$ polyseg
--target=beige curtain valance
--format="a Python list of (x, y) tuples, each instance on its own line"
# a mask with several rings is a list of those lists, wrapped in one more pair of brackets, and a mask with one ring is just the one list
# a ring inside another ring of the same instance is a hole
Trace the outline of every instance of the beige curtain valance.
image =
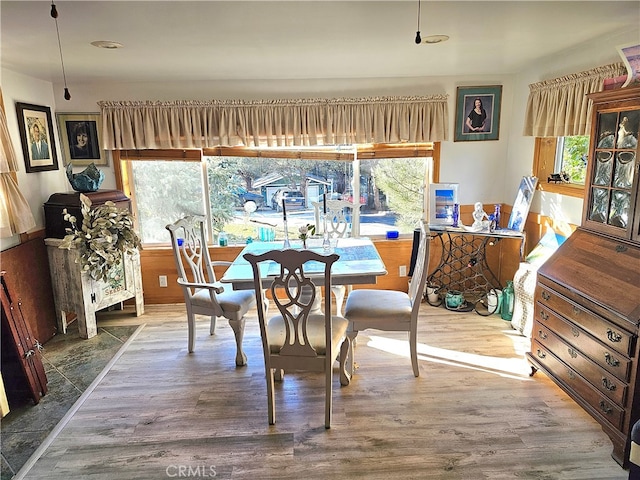
[(102, 101), (98, 103), (102, 111), (104, 148), (109, 150), (142, 149), (209, 148), (220, 146), (272, 147), (380, 143), (412, 143), (444, 141), (448, 136), (448, 118), (447, 95), (432, 96), (329, 99), (313, 99), (258, 101), (182, 101), (164, 102), (142, 101)]
[(623, 63), (617, 63), (586, 71), (529, 85), (530, 93), (528, 100), (523, 134), (526, 136), (545, 137), (572, 136), (577, 135), (590, 135), (591, 103), (585, 95), (602, 90), (604, 79), (619, 77), (627, 72)]

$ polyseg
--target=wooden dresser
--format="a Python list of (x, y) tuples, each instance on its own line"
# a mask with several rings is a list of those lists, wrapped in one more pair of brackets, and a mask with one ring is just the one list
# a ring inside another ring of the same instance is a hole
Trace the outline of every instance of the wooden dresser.
[(532, 375), (539, 367), (570, 396), (601, 424), (613, 443), (613, 458), (624, 467), (628, 462), (631, 428), (640, 417), (640, 358), (638, 340), (640, 321), (640, 211), (638, 144), (640, 129), (640, 88), (627, 88), (590, 95), (594, 103), (590, 150), (582, 224), (538, 271), (531, 352), (527, 356), (533, 366)]

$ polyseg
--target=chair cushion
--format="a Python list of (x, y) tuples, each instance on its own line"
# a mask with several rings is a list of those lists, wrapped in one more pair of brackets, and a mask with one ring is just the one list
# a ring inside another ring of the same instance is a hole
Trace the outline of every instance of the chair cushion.
[[(310, 314), (307, 324), (307, 333), (310, 343), (314, 348), (318, 355), (326, 355), (325, 332), (325, 319), (324, 314)], [(280, 314), (270, 318), (267, 324), (267, 333), (270, 345), (270, 351), (277, 354), (285, 341), (286, 330), (283, 318)], [(345, 318), (337, 316), (332, 316), (332, 349), (334, 353), (337, 352), (346, 333), (348, 322)]]
[[(231, 313), (240, 312), (240, 315), (244, 315), (251, 307), (255, 305), (255, 294), (253, 290), (231, 290), (231, 286), (225, 286), (225, 290), (222, 294), (217, 294), (216, 297), (220, 306), (225, 313)], [(192, 305), (196, 306), (205, 307), (211, 306), (211, 299), (208, 289), (200, 289), (192, 298)]]
[(387, 290), (360, 289), (352, 291), (348, 296), (344, 312), (344, 317), (353, 322), (367, 324), (367, 328), (384, 329), (384, 324), (392, 320), (394, 324), (405, 321), (410, 324), (412, 308), (410, 297), (407, 293), (399, 291)]

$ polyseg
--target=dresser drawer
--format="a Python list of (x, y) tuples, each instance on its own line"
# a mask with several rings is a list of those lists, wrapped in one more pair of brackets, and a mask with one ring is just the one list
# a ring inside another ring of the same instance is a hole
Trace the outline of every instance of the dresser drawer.
[(556, 312), (577, 324), (607, 345), (621, 353), (629, 356), (633, 356), (633, 350), (635, 346), (634, 335), (624, 330), (610, 322), (575, 303), (543, 284), (539, 283), (535, 293), (535, 301), (540, 302)]
[(556, 357), (546, 348), (535, 340), (532, 343), (532, 355), (540, 365), (548, 371), (558, 380), (570, 388), (582, 401), (590, 406), (592, 411), (596, 412), (598, 416), (604, 419), (611, 424), (618, 430), (622, 430), (624, 419), (624, 409), (618, 406), (609, 399), (593, 388), (588, 382), (572, 369)]
[(628, 382), (630, 377), (632, 361), (627, 356), (615, 351), (593, 337), (577, 326), (557, 315), (543, 304), (537, 303), (535, 306), (535, 319), (542, 324), (546, 325), (553, 331), (574, 347), (582, 352), (596, 363), (623, 381)]
[(598, 366), (578, 350), (566, 344), (562, 339), (558, 337), (542, 323), (536, 322), (533, 329), (533, 337), (537, 341), (574, 370), (580, 373), (595, 388), (614, 402), (623, 407), (629, 387), (628, 384), (620, 380), (610, 373)]

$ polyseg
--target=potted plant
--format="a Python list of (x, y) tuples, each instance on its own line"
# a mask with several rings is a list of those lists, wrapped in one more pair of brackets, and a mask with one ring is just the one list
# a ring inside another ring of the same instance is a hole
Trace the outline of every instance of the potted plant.
[(133, 219), (128, 209), (120, 209), (113, 202), (108, 201), (103, 205), (91, 209), (92, 202), (86, 195), (80, 194), (82, 217), (82, 225), (78, 227), (76, 217), (68, 213), (67, 209), (63, 209), (63, 218), (71, 224), (71, 228), (66, 228), (67, 233), (59, 247), (65, 249), (75, 248), (78, 253), (76, 262), (81, 264), (83, 273), (88, 273), (93, 279), (107, 282), (118, 279), (111, 278), (122, 271), (121, 265), (125, 253), (135, 253), (141, 246), (141, 241), (134, 229)]

